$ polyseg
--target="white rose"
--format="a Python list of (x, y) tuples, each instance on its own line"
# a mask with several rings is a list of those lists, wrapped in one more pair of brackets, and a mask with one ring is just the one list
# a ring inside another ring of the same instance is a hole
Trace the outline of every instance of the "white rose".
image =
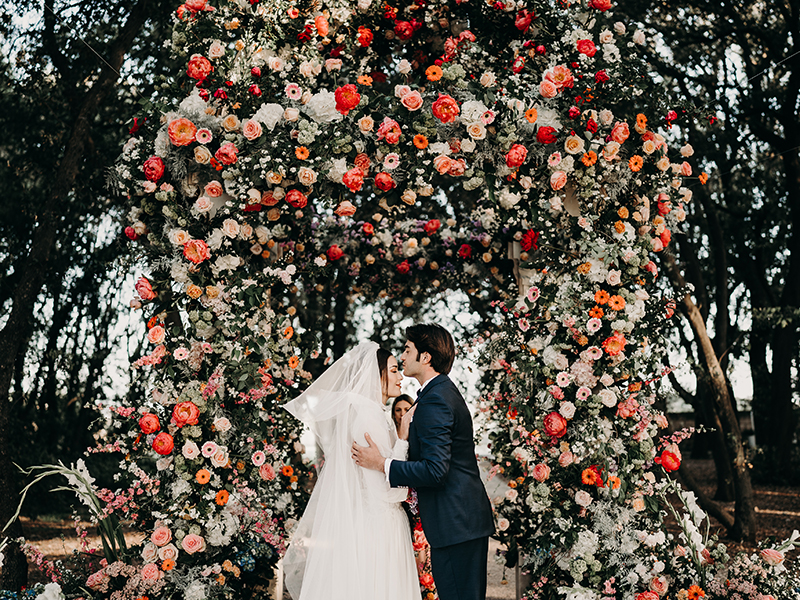
[(476, 143), (471, 139), (463, 139), (461, 142), (461, 150), (466, 153), (470, 153), (474, 151), (476, 147)]
[(299, 109), (292, 107), (290, 107), (285, 109), (283, 116), (286, 120), (290, 122), (294, 122), (298, 120), (299, 116)]
[(480, 140), (485, 139), (486, 135), (486, 128), (481, 121), (475, 121), (467, 125), (467, 131), (470, 136), (473, 140)]
[(566, 419), (573, 419), (576, 409), (575, 405), (571, 402), (567, 401), (562, 401), (559, 408), (559, 413)]
[(621, 283), (621, 270), (609, 270), (606, 280), (609, 285), (615, 286), (619, 286)]
[(498, 530), (503, 531), (504, 531), (509, 528), (510, 523), (508, 519), (504, 518), (500, 518), (497, 522), (497, 526)]
[(229, 458), (226, 450), (222, 448), (218, 448), (217, 452), (211, 457), (211, 462), (213, 466), (218, 467), (224, 467), (228, 462)]
[(63, 593), (59, 584), (54, 582), (51, 582), (46, 585), (43, 592), (36, 596), (36, 600), (63, 600), (65, 597)]
[(599, 40), (601, 44), (605, 44), (613, 42), (613, 34), (610, 30), (606, 29), (601, 32), (599, 36)]
[(214, 420), (213, 425), (214, 429), (219, 432), (228, 432), (231, 428), (231, 422), (225, 417), (219, 417)]
[(496, 78), (494, 74), (490, 72), (484, 72), (481, 76), (479, 81), (481, 85), (485, 87), (490, 87), (496, 84)]
[(269, 231), (266, 227), (262, 226), (258, 226), (255, 230), (255, 234), (257, 238), (259, 244), (265, 245), (269, 239)]
[(182, 450), (182, 454), (185, 458), (190, 460), (194, 459), (198, 457), (200, 453), (199, 449), (195, 442), (189, 440), (184, 443)]
[(604, 389), (597, 393), (601, 402), (605, 407), (611, 408), (615, 407), (617, 403), (615, 394), (612, 390), (608, 389)]
[(646, 42), (646, 37), (644, 33), (640, 30), (636, 30), (633, 35), (633, 42), (639, 45), (644, 45)]
[(141, 556), (145, 563), (151, 563), (156, 561), (158, 554), (158, 547), (151, 542), (147, 542), (141, 552)]
[(579, 505), (583, 507), (587, 507), (591, 504), (593, 500), (590, 494), (584, 490), (580, 490), (575, 493), (575, 502)]
[(282, 70), (285, 64), (282, 58), (276, 56), (272, 56), (267, 60), (267, 64), (270, 69), (277, 72)]
[(689, 144), (687, 144), (680, 148), (680, 154), (684, 157), (689, 157), (693, 155), (694, 153), (693, 147)]
[(179, 552), (177, 548), (173, 543), (170, 543), (164, 546), (163, 546), (158, 549), (158, 556), (159, 560), (175, 560), (177, 557)]
[(624, 23), (620, 22), (616, 22), (614, 25), (614, 29), (617, 34), (620, 35), (624, 35), (626, 31), (626, 27)]
[(220, 41), (215, 40), (209, 48), (208, 53), (208, 58), (212, 59), (217, 59), (221, 57), (225, 54), (225, 48)]
[(175, 245), (183, 245), (190, 241), (191, 237), (185, 230), (179, 229), (175, 229), (170, 231), (168, 236), (171, 243)]
[(317, 175), (315, 171), (307, 167), (301, 167), (298, 171), (298, 181), (302, 184), (306, 186), (310, 186), (314, 184), (317, 180)]
[(411, 72), (412, 68), (411, 64), (408, 60), (402, 59), (398, 65), (398, 69), (400, 73), (406, 75)]

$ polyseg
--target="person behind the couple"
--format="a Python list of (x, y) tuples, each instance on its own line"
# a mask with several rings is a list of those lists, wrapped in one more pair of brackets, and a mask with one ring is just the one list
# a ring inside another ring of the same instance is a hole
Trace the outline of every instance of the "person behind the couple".
[(401, 505), (411, 487), (417, 490), (421, 522), (430, 546), (433, 576), (440, 600), (481, 600), (485, 599), (488, 540), (494, 529), (490, 503), (480, 478), (474, 447), (471, 412), (448, 375), (456, 352), (451, 335), (438, 325), (414, 325), (406, 330), (407, 340), (401, 359), (405, 375), (416, 378), (422, 386), (416, 403), (405, 415), (397, 432), (386, 416), (384, 405), (399, 394), (401, 375), (396, 359), (372, 341), (360, 344), (337, 361), (300, 396), (283, 407), (311, 429), (323, 451), (325, 461), (307, 507), (294, 532), (284, 560), (287, 590), (295, 600), (419, 600), (420, 592), (408, 521)]

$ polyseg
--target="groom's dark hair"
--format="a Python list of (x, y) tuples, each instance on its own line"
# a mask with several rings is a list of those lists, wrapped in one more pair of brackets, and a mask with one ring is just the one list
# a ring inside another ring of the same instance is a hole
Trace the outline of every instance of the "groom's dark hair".
[(419, 354), (427, 351), (431, 357), (430, 365), (437, 373), (448, 374), (451, 370), (455, 355), (455, 348), (452, 336), (446, 329), (436, 324), (417, 324), (406, 328), (406, 339), (413, 343)]

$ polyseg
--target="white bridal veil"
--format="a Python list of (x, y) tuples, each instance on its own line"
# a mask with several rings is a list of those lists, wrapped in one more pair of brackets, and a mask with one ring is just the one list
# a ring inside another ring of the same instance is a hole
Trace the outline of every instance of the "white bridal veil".
[[(364, 553), (371, 552), (369, 519), (376, 499), (385, 502), (398, 502), (403, 499), (404, 491), (390, 490), (379, 472), (366, 472), (355, 464), (351, 457), (351, 445), (354, 439), (364, 445), (363, 433), (367, 430), (386, 456), (391, 452), (393, 441), (382, 403), (381, 383), (376, 352), (379, 344), (365, 341), (338, 360), (299, 397), (286, 404), (284, 408), (311, 429), (323, 451), (325, 460), (307, 507), (293, 535), (292, 541), (283, 560), (287, 589), (295, 600), (345, 600), (371, 597), (366, 589), (358, 590), (370, 578), (363, 569), (372, 562)], [(384, 489), (375, 497), (376, 484), (382, 484)]]

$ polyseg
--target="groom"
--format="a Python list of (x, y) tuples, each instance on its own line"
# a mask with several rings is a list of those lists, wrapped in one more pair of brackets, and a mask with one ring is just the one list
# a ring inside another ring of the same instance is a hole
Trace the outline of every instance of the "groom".
[(460, 393), (448, 376), (455, 356), (455, 348), (451, 334), (439, 325), (417, 324), (406, 329), (407, 340), (401, 359), (405, 375), (416, 378), (422, 386), (418, 394), (409, 431), (409, 453), (407, 461), (384, 459), (367, 433), (368, 448), (353, 444), (353, 455), (358, 465), (385, 473), (391, 486), (416, 488), (420, 517), (426, 537), (431, 547), (431, 567), (440, 600), (484, 600), (486, 593), (488, 538), (495, 531), (491, 506), (480, 477), (474, 448), (472, 420), (469, 409)]

